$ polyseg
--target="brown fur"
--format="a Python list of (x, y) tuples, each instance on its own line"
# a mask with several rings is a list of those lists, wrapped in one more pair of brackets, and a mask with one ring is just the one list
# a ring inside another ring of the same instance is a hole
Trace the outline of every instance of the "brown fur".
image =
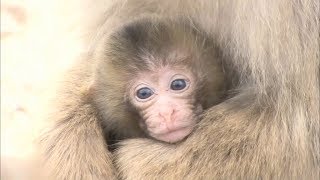
[[(167, 17), (173, 19), (180, 17), (187, 18), (217, 41), (226, 58), (224, 65), (236, 72), (237, 92), (233, 97), (207, 111), (195, 131), (185, 142), (175, 145), (165, 145), (161, 143), (143, 139), (126, 140), (116, 152), (115, 161), (121, 179), (271, 179), (319, 179), (320, 166), (319, 69), (319, 12), (320, 2), (316, 0), (271, 0), (267, 1), (257, 0), (233, 1), (229, 0), (207, 1), (175, 0), (151, 0), (147, 1), (137, 0), (117, 1), (111, 9), (107, 11), (92, 47), (93, 55), (100, 50), (97, 45), (102, 37), (110, 35), (116, 29), (132, 20), (150, 16)], [(89, 103), (88, 98), (80, 98), (93, 81), (93, 62), (88, 59), (78, 66), (79, 71), (71, 78), (69, 86), (65, 87), (67, 95), (59, 112), (53, 119), (60, 119), (44, 138), (47, 161), (51, 163), (53, 175), (58, 179), (113, 179), (117, 173), (111, 165), (110, 156), (106, 149), (95, 108)]]
[(186, 23), (175, 22), (167, 19), (164, 20), (153, 17), (154, 18), (143, 18), (137, 21), (133, 21), (118, 29), (108, 37), (100, 41), (98, 49), (92, 57), (97, 63), (92, 86), (93, 88), (93, 102), (102, 116), (106, 133), (115, 129), (115, 133), (121, 137), (141, 137), (142, 133), (137, 122), (141, 120), (135, 107), (129, 103), (130, 98), (128, 93), (132, 79), (138, 76), (142, 72), (152, 73), (165, 66), (180, 68), (191, 71), (197, 82), (193, 82), (197, 88), (193, 93), (197, 102), (205, 109), (219, 103), (225, 94), (225, 79), (222, 71), (219, 53), (213, 42), (198, 30), (192, 28)]
[[(181, 68), (185, 71), (189, 71), (197, 82), (192, 82), (195, 89), (189, 96), (190, 100), (189, 106), (198, 117), (198, 105), (205, 109), (221, 102), (225, 95), (226, 81), (221, 65), (218, 48), (214, 44), (213, 40), (203, 32), (192, 27), (189, 22), (181, 19), (177, 21), (152, 16), (133, 21), (121, 26), (108, 36), (105, 36), (98, 41), (92, 54), (88, 54), (81, 62), (84, 66), (78, 65), (68, 74), (69, 78), (63, 85), (63, 89), (58, 98), (58, 112), (53, 114), (53, 125), (42, 139), (47, 164), (53, 177), (62, 178), (89, 178), (85, 175), (79, 175), (78, 171), (85, 171), (81, 168), (94, 168), (86, 165), (91, 165), (91, 156), (93, 158), (103, 150), (107, 152), (100, 158), (106, 158), (106, 162), (110, 167), (106, 168), (107, 172), (113, 172), (110, 154), (106, 149), (102, 136), (105, 135), (109, 150), (114, 149), (114, 143), (126, 138), (143, 137), (148, 137), (138, 124), (141, 119), (134, 105), (130, 103), (129, 90), (132, 79), (142, 73), (152, 73), (163, 67)], [(87, 164), (81, 167), (77, 164)], [(185, 121), (196, 120), (190, 118)]]

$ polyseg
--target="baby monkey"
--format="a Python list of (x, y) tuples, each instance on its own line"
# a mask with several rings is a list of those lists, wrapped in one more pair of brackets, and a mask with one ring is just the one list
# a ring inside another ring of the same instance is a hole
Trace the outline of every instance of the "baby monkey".
[(125, 138), (147, 136), (164, 142), (173, 143), (181, 141), (191, 133), (199, 119), (199, 115), (206, 109), (220, 102), (225, 95), (225, 78), (218, 51), (212, 40), (199, 30), (186, 23), (155, 19), (140, 19), (122, 27), (102, 41), (93, 57), (98, 61), (94, 82), (92, 88), (95, 105), (99, 112), (107, 135), (107, 141), (118, 140)]

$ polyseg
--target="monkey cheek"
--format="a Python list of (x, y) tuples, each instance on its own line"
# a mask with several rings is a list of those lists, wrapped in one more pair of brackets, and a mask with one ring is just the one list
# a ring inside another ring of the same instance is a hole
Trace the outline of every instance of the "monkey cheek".
[(185, 127), (176, 130), (167, 132), (168, 133), (158, 134), (150, 134), (152, 137), (158, 140), (170, 143), (174, 143), (178, 142), (182, 140), (186, 137), (192, 132), (193, 128), (191, 127)]

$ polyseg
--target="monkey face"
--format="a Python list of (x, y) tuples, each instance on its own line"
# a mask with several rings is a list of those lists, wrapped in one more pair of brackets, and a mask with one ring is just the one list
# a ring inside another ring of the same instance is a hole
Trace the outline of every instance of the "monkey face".
[(129, 97), (131, 102), (141, 116), (140, 125), (147, 133), (147, 134), (156, 139), (163, 141), (172, 143), (177, 142), (183, 139), (191, 133), (197, 121), (197, 116), (202, 110), (201, 105), (196, 102), (195, 97), (196, 85), (194, 75), (189, 71), (185, 69), (175, 69), (167, 67), (163, 67), (154, 72), (142, 72), (131, 84), (130, 93)]

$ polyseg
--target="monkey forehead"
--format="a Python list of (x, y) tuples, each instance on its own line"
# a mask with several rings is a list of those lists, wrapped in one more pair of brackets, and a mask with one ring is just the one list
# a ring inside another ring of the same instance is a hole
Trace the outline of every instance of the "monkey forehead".
[(140, 83), (146, 83), (152, 85), (158, 85), (156, 86), (163, 85), (168, 85), (168, 81), (169, 83), (175, 75), (181, 75), (187, 78), (192, 82), (195, 80), (195, 76), (189, 67), (183, 66), (171, 66), (167, 65), (169, 66), (164, 66), (156, 68), (152, 70), (144, 71), (139, 72), (136, 77), (132, 79), (135, 84)]
[(202, 49), (204, 49), (205, 43), (199, 43), (207, 40), (200, 33), (196, 33), (191, 26), (176, 22), (166, 23), (163, 21), (155, 21), (151, 19), (144, 19), (142, 20), (132, 22), (121, 27), (112, 34), (111, 35), (106, 43), (106, 47), (105, 54), (112, 64), (114, 64), (120, 67), (127, 67), (124, 69), (133, 69), (144, 70), (154, 66), (158, 67), (160, 65), (171, 64), (185, 64), (187, 60), (189, 64), (197, 62), (197, 57), (201, 54), (203, 54)]

